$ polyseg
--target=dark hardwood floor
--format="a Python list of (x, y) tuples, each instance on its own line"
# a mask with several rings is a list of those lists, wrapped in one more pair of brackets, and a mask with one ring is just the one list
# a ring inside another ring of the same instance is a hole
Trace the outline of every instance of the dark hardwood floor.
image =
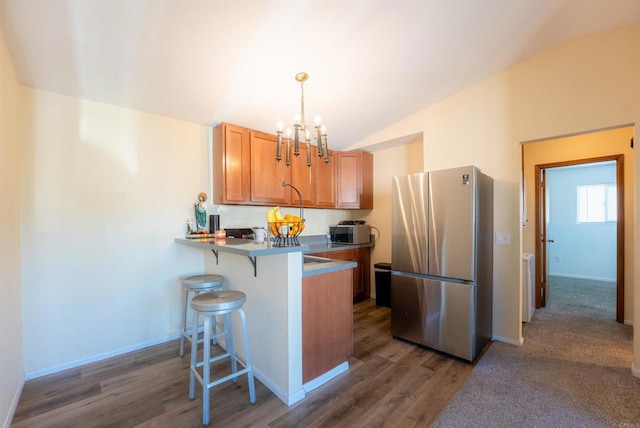
[[(246, 375), (236, 384), (230, 382), (213, 388), (211, 395), (211, 426), (230, 427), (373, 427), (377, 426), (402, 427), (427, 427), (462, 383), (473, 367), (460, 360), (393, 339), (390, 334), (390, 309), (376, 306), (372, 299), (354, 305), (354, 354), (350, 359), (350, 369), (327, 384), (309, 393), (304, 400), (288, 408), (256, 378), (256, 404), (249, 403)], [(178, 340), (29, 381), (25, 386), (11, 427), (201, 427), (201, 390), (193, 402), (188, 399), (188, 377), (189, 354), (179, 358), (178, 344)]]

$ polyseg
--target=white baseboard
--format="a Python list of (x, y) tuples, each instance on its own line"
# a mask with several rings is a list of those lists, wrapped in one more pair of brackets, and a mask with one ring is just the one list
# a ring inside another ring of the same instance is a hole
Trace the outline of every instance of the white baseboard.
[(180, 338), (180, 333), (178, 332), (173, 334), (158, 338), (151, 341), (140, 343), (126, 347), (78, 360), (73, 361), (59, 365), (40, 370), (33, 371), (25, 373), (25, 380), (30, 380), (73, 368), (121, 355), (163, 343)]
[(624, 322), (625, 325), (628, 325), (633, 326), (633, 321), (631, 320), (625, 319)]
[(580, 275), (569, 274), (565, 273), (561, 273), (549, 272), (548, 275), (551, 276), (568, 278), (579, 279), (591, 280), (607, 282), (615, 282), (618, 280), (615, 278), (599, 277)]
[(349, 370), (349, 363), (346, 361), (341, 364), (337, 366), (320, 376), (304, 384), (303, 387), (306, 393), (307, 393), (319, 387), (327, 382), (331, 380), (335, 377)]
[(524, 342), (524, 338), (522, 337), (521, 337), (517, 340), (509, 339), (504, 337), (493, 335), (492, 340), (498, 341), (509, 344), (517, 346), (522, 346)]
[(290, 406), (305, 398), (305, 392), (304, 387), (292, 394), (288, 394), (276, 385), (267, 377), (261, 372), (254, 367), (253, 370), (254, 376), (259, 380), (284, 403), (288, 406)]
[(640, 379), (640, 370), (636, 369), (634, 365), (634, 363), (632, 363), (631, 368), (632, 373), (634, 377), (639, 377)]
[(4, 428), (11, 428), (11, 423), (15, 414), (24, 386), (25, 380), (23, 379), (19, 384), (16, 390), (12, 399), (11, 404), (5, 419), (3, 423)]

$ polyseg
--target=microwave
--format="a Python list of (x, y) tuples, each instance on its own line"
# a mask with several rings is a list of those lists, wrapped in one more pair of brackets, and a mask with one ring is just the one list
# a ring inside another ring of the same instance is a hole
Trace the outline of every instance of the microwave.
[(349, 244), (365, 244), (370, 243), (370, 239), (371, 229), (369, 225), (361, 224), (348, 225), (342, 224), (330, 226), (330, 238), (332, 243)]

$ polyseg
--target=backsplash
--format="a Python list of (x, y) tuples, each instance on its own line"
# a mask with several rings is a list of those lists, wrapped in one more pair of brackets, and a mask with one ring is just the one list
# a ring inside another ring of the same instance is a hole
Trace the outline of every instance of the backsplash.
[[(220, 214), (221, 229), (228, 228), (266, 226), (266, 213), (270, 207), (223, 205), (214, 205), (208, 207), (208, 214)], [(341, 220), (358, 218), (359, 210), (353, 210), (318, 209), (304, 208), (305, 228), (303, 235), (323, 235), (328, 233), (330, 225), (336, 224)], [(300, 215), (300, 208), (290, 207), (283, 207), (280, 211), (284, 214), (289, 214)]]

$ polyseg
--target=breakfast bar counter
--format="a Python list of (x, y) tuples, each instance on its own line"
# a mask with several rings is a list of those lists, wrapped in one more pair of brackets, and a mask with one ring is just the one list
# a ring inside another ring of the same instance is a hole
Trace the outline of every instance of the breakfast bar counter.
[[(347, 358), (352, 352), (352, 318), (351, 289), (352, 269), (356, 266), (355, 262), (303, 255), (310, 251), (310, 246), (305, 244), (291, 247), (276, 247), (268, 243), (257, 243), (251, 240), (230, 237), (224, 241), (176, 238), (175, 242), (185, 246), (185, 251), (204, 251), (204, 272), (225, 275), (225, 289), (242, 291), (248, 296), (244, 308), (247, 318), (254, 374), (258, 379), (287, 405), (291, 405), (303, 399), (308, 392), (327, 382), (349, 369)], [(236, 341), (236, 351), (241, 361), (245, 354), (239, 336)], [(340, 343), (337, 352), (329, 352), (334, 343)], [(339, 323), (337, 330), (327, 328), (332, 322)], [(327, 337), (326, 331), (338, 331), (335, 337)]]
[[(252, 260), (256, 275), (258, 275), (257, 256), (270, 256), (287, 253), (301, 253), (301, 255), (312, 253), (324, 253), (341, 250), (346, 247), (324, 243), (302, 244), (297, 246), (277, 247), (268, 242), (259, 243), (249, 239), (235, 238), (229, 238), (224, 240), (206, 239), (189, 239), (175, 238), (177, 243), (198, 248), (211, 250), (218, 259), (219, 251), (248, 257)], [(323, 258), (308, 256), (303, 257), (303, 277), (327, 273), (356, 267), (356, 263), (342, 260), (334, 260), (329, 257)], [(371, 246), (368, 244), (356, 246), (350, 246), (350, 248)]]
[(308, 245), (289, 246), (277, 247), (266, 241), (261, 243), (255, 241), (250, 239), (236, 238), (229, 238), (220, 240), (212, 239), (187, 239), (177, 238), (174, 240), (178, 243), (199, 248), (208, 249), (246, 256), (250, 257), (274, 255), (278, 254), (298, 252), (304, 252), (310, 249)]

